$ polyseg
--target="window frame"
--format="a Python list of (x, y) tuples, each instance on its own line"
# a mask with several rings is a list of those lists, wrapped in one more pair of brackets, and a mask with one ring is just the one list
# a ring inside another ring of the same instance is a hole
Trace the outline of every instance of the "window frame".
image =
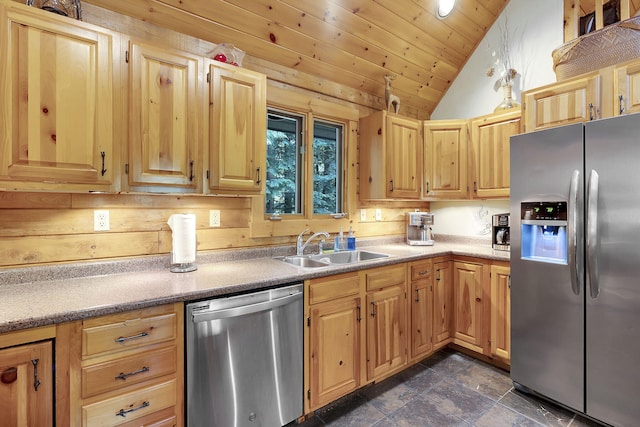
[(336, 172), (338, 181), (342, 184), (337, 196), (342, 199), (339, 203), (344, 209), (345, 203), (346, 186), (344, 169), (346, 156), (346, 148), (345, 135), (346, 121), (337, 119), (314, 115), (311, 111), (303, 112), (285, 108), (275, 108), (267, 105), (267, 114), (271, 113), (294, 117), (300, 117), (302, 125), (300, 147), (303, 153), (302, 158), (301, 172), (298, 172), (298, 176), (302, 181), (298, 189), (303, 193), (295, 195), (301, 206), (301, 212), (288, 214), (272, 214), (266, 212), (266, 205), (263, 210), (265, 219), (269, 219), (278, 215), (283, 220), (302, 218), (311, 220), (321, 218), (332, 218), (336, 215), (341, 215), (346, 212), (337, 212), (322, 214), (314, 212), (314, 149), (315, 127), (316, 122), (334, 125), (341, 127), (342, 140), (340, 144), (340, 151)]
[[(251, 199), (251, 215), (250, 234), (251, 238), (296, 236), (306, 228), (316, 231), (337, 232), (341, 227), (346, 231), (355, 218), (357, 203), (357, 154), (359, 111), (353, 107), (317, 98), (317, 94), (305, 93), (287, 88), (269, 85), (267, 93), (267, 110), (274, 110), (306, 116), (303, 134), (306, 147), (313, 147), (313, 133), (309, 131), (315, 119), (343, 126), (343, 144), (342, 155), (343, 167), (341, 171), (342, 187), (342, 208), (344, 215), (320, 214), (313, 214), (313, 199), (308, 196), (304, 202), (305, 206), (302, 215), (289, 214), (277, 217), (265, 213), (265, 200), (266, 186), (262, 194)], [(307, 194), (313, 194), (312, 172), (308, 166), (305, 170), (305, 184)], [(312, 158), (312, 154), (307, 158)]]

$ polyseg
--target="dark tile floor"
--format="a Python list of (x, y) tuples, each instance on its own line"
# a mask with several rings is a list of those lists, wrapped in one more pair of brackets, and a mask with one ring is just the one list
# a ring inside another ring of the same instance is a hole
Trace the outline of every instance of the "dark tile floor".
[(515, 391), (507, 372), (452, 350), (446, 349), (384, 381), (364, 388), (316, 412), (315, 416), (298, 426), (305, 427), (335, 426), (340, 427), (397, 427), (458, 426), (462, 427), (543, 426), (582, 426), (595, 427), (597, 424), (552, 404)]

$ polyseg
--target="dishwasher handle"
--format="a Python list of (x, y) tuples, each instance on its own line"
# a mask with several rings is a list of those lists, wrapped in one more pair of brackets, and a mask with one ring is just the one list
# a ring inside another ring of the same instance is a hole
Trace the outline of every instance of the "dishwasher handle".
[(196, 323), (213, 320), (223, 319), (242, 316), (268, 310), (285, 305), (302, 296), (302, 292), (296, 292), (289, 295), (279, 298), (254, 304), (241, 306), (228, 309), (221, 309), (201, 311), (192, 314), (192, 321)]

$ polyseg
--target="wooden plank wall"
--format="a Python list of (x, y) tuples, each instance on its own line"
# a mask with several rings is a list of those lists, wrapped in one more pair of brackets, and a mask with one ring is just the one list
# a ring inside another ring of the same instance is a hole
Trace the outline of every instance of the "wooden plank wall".
[[(177, 194), (107, 194), (20, 192), (0, 192), (0, 269), (19, 266), (168, 254), (171, 249), (171, 231), (166, 221), (173, 213), (195, 213), (197, 220), (198, 251), (294, 244), (297, 234), (303, 230), (292, 226), (291, 235), (283, 237), (251, 238), (251, 199), (246, 197), (232, 197)], [(85, 17), (89, 22), (100, 25), (160, 44), (204, 55), (212, 50), (212, 44), (89, 5), (83, 5)], [(354, 206), (366, 209), (366, 221), (360, 221), (359, 211), (350, 220), (357, 237), (398, 236), (405, 234), (405, 212), (417, 209), (428, 209), (429, 204), (425, 202), (358, 202)], [(303, 89), (307, 83), (288, 78), (287, 90), (302, 92), (343, 105), (349, 104), (358, 109), (362, 117), (373, 111), (356, 102), (351, 103), (333, 96), (333, 92), (323, 87), (322, 93)], [(278, 84), (273, 74), (289, 72), (304, 80), (312, 77), (261, 61), (257, 62), (252, 58), (245, 58), (248, 68), (267, 74), (271, 84)], [(94, 209), (108, 209), (110, 213), (110, 231), (93, 232), (93, 213)], [(221, 228), (209, 228), (209, 209), (219, 209), (221, 213)], [(375, 221), (375, 208), (382, 210), (382, 221)], [(341, 86), (335, 92), (345, 92)]]
[[(250, 234), (250, 198), (210, 196), (123, 194), (92, 194), (25, 192), (0, 192), (0, 268), (66, 262), (166, 254), (171, 251), (171, 231), (167, 223), (169, 216), (175, 213), (192, 213), (196, 215), (198, 251), (294, 244), (297, 235), (301, 230), (292, 230), (292, 236), (251, 239)], [(362, 222), (355, 218), (352, 222), (358, 237), (404, 235), (404, 212), (414, 210), (392, 203), (362, 205), (367, 209), (367, 220)], [(110, 214), (110, 231), (93, 232), (93, 213), (94, 209), (108, 209)], [(209, 209), (219, 209), (221, 213), (221, 228), (209, 228)], [(382, 221), (375, 221), (375, 206), (381, 208), (383, 216)]]

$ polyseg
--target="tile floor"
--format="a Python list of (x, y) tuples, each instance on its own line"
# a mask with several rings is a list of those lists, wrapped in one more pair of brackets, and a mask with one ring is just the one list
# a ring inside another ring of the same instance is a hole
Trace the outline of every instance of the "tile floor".
[(552, 404), (515, 391), (507, 372), (453, 350), (446, 349), (384, 381), (364, 388), (316, 412), (315, 416), (302, 423), (298, 427), (318, 427), (325, 426), (348, 427), (397, 427), (458, 426), (462, 427), (549, 426), (594, 427), (599, 425)]

